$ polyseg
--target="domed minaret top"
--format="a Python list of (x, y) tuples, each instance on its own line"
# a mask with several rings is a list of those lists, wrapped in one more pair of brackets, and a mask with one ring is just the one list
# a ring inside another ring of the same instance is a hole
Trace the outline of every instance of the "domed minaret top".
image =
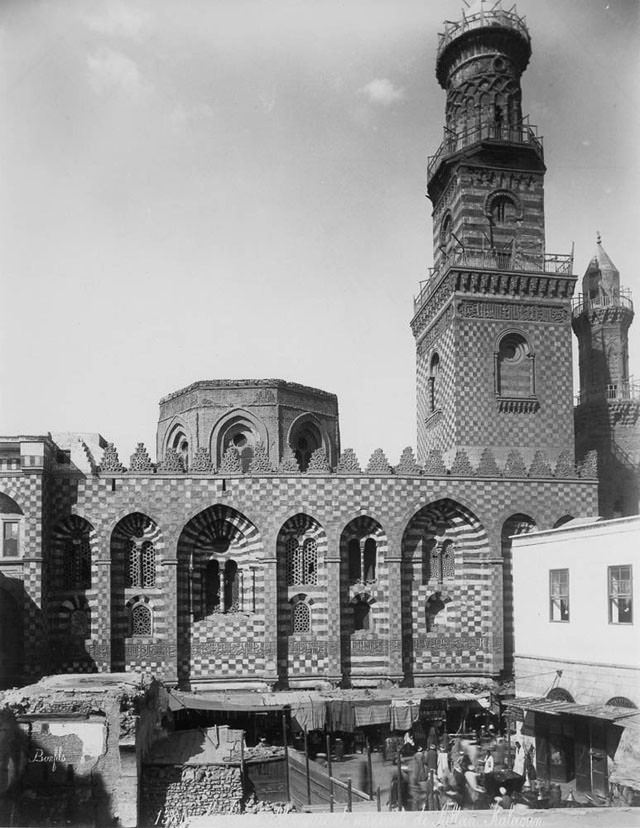
[(598, 231), (597, 235), (596, 250), (588, 265), (582, 281), (582, 290), (584, 297), (593, 302), (599, 300), (603, 304), (612, 304), (620, 295), (620, 274), (603, 247), (600, 233)]

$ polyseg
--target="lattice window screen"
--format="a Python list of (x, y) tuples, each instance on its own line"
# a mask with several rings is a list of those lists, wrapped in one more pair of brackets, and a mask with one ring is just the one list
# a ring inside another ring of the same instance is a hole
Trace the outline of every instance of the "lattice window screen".
[(155, 586), (155, 550), (153, 544), (148, 541), (143, 544), (140, 554), (141, 560), (141, 586), (149, 588)]
[(136, 636), (150, 636), (152, 631), (151, 616), (151, 610), (143, 604), (137, 604), (132, 608), (131, 615), (131, 635)]
[(311, 538), (307, 538), (304, 542), (303, 547), (303, 576), (304, 580), (299, 583), (304, 584), (317, 584), (317, 544), (315, 540)]
[(293, 606), (293, 632), (295, 633), (310, 632), (310, 608), (305, 602), (300, 601)]
[(129, 542), (128, 567), (128, 587), (141, 587), (141, 577), (140, 556), (138, 548), (135, 540), (131, 539)]

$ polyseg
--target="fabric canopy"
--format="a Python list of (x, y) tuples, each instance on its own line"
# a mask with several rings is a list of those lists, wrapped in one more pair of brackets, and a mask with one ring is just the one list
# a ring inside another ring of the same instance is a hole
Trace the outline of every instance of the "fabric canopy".
[(244, 712), (264, 712), (282, 710), (286, 705), (282, 703), (264, 699), (260, 694), (245, 693), (211, 694), (204, 695), (189, 693), (174, 690), (169, 693), (169, 706), (170, 710), (189, 709), (212, 710), (222, 710)]
[(519, 718), (524, 718), (524, 711), (528, 711), (552, 715), (572, 715), (605, 720), (624, 726), (633, 721), (640, 722), (640, 711), (633, 708), (620, 707), (601, 704), (578, 704), (571, 702), (551, 700), (543, 697), (529, 697), (505, 701), (504, 705)]

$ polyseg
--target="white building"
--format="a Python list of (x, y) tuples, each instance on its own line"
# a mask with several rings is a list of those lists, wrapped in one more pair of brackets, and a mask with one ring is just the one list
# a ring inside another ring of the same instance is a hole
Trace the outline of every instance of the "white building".
[(611, 783), (640, 790), (640, 692), (640, 628), (635, 616), (640, 606), (640, 516), (604, 521), (596, 519), (574, 520), (557, 529), (513, 537), (513, 564), (516, 701), (508, 705), (525, 745), (535, 744), (537, 776), (554, 781), (575, 781), (577, 792), (607, 794)]

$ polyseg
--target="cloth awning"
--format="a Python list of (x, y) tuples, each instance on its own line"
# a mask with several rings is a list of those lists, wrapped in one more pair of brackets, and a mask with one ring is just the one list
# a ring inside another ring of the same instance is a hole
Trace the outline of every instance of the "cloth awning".
[(504, 707), (515, 716), (524, 719), (524, 712), (531, 712), (557, 716), (562, 715), (569, 715), (606, 720), (621, 726), (633, 723), (640, 723), (640, 709), (612, 706), (601, 704), (578, 704), (571, 702), (551, 700), (543, 697), (527, 697), (507, 700), (503, 702)]
[(172, 690), (169, 694), (169, 708), (174, 711), (182, 709), (216, 710), (246, 712), (265, 712), (282, 710), (286, 707), (285, 703), (268, 700), (259, 694), (241, 693), (195, 694)]

